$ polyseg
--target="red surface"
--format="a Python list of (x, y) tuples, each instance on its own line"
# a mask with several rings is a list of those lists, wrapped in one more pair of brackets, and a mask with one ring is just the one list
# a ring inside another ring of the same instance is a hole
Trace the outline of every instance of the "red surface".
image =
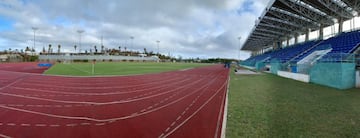
[(97, 138), (112, 137), (220, 137), (223, 112), (228, 80), (228, 69), (224, 69), (220, 64), (212, 66), (180, 71), (169, 72), (157, 74), (116, 77), (68, 77), (48, 76), (15, 72), (4, 71), (0, 71), (0, 136), (19, 137), (49, 137), (53, 138), (76, 137), (93, 137)]
[(16, 72), (32, 73), (36, 73), (40, 74), (44, 72), (44, 71), (48, 69), (47, 67), (39, 67), (38, 64), (40, 63), (36, 62), (25, 62), (21, 63), (1, 63), (0, 66), (0, 70)]

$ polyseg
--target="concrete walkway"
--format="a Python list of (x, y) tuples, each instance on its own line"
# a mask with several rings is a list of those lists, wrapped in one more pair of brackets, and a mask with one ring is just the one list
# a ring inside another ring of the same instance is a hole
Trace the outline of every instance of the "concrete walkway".
[(240, 75), (252, 75), (261, 74), (253, 71), (240, 69), (237, 69), (237, 73), (236, 71), (235, 74)]

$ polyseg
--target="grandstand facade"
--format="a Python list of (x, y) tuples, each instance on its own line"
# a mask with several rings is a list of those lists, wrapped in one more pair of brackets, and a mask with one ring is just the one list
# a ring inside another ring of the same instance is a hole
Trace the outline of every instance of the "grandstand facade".
[[(243, 66), (259, 70), (265, 70), (278, 75), (291, 78), (333, 87), (341, 89), (345, 89), (355, 87), (359, 81), (360, 76), (358, 76), (359, 72), (360, 34), (359, 28), (355, 27), (356, 23), (355, 18), (358, 18), (360, 14), (360, 0), (318, 0), (314, 1), (306, 0), (272, 0), (263, 13), (256, 22), (255, 26), (243, 45), (241, 50), (251, 51), (253, 53), (251, 57), (240, 64)], [(332, 32), (330, 37), (324, 36), (324, 28), (331, 28)], [(349, 31), (343, 32), (344, 22), (350, 22)], [(318, 35), (317, 39), (310, 40), (310, 33), (316, 31)], [(301, 36), (305, 37), (304, 41), (300, 42), (298, 41)], [(290, 45), (290, 40), (295, 42)]]

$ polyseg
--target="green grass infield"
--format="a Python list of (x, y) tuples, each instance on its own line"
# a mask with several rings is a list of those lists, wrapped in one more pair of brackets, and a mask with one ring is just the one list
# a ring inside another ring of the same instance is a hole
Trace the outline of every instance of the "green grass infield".
[(135, 62), (97, 62), (93, 65), (92, 63), (66, 63), (64, 64), (60, 63), (56, 64), (46, 71), (45, 74), (58, 75), (81, 76), (96, 76), (117, 75), (128, 75), (141, 74), (156, 73), (170, 71), (185, 69), (211, 65), (209, 64), (184, 63), (157, 63)]

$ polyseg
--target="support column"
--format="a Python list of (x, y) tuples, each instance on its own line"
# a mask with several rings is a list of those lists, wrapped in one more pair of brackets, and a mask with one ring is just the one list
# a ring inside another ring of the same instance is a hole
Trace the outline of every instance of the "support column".
[(286, 47), (289, 47), (289, 42), (290, 40), (289, 39), (291, 38), (287, 37), (286, 43)]
[(277, 50), (277, 42), (273, 42), (273, 50)]
[(309, 41), (309, 39), (310, 29), (306, 31), (305, 38), (305, 42)]
[(299, 33), (298, 35), (297, 32), (294, 36), (295, 42), (293, 43), (297, 44), (298, 42)]
[(343, 32), (343, 22), (344, 22), (342, 18), (340, 18), (339, 21), (338, 25), (339, 23), (338, 34), (339, 34)]
[(322, 23), (320, 26), (319, 32), (319, 36), (318, 39), (323, 39), (324, 35), (323, 37), (323, 27), (324, 27)]

